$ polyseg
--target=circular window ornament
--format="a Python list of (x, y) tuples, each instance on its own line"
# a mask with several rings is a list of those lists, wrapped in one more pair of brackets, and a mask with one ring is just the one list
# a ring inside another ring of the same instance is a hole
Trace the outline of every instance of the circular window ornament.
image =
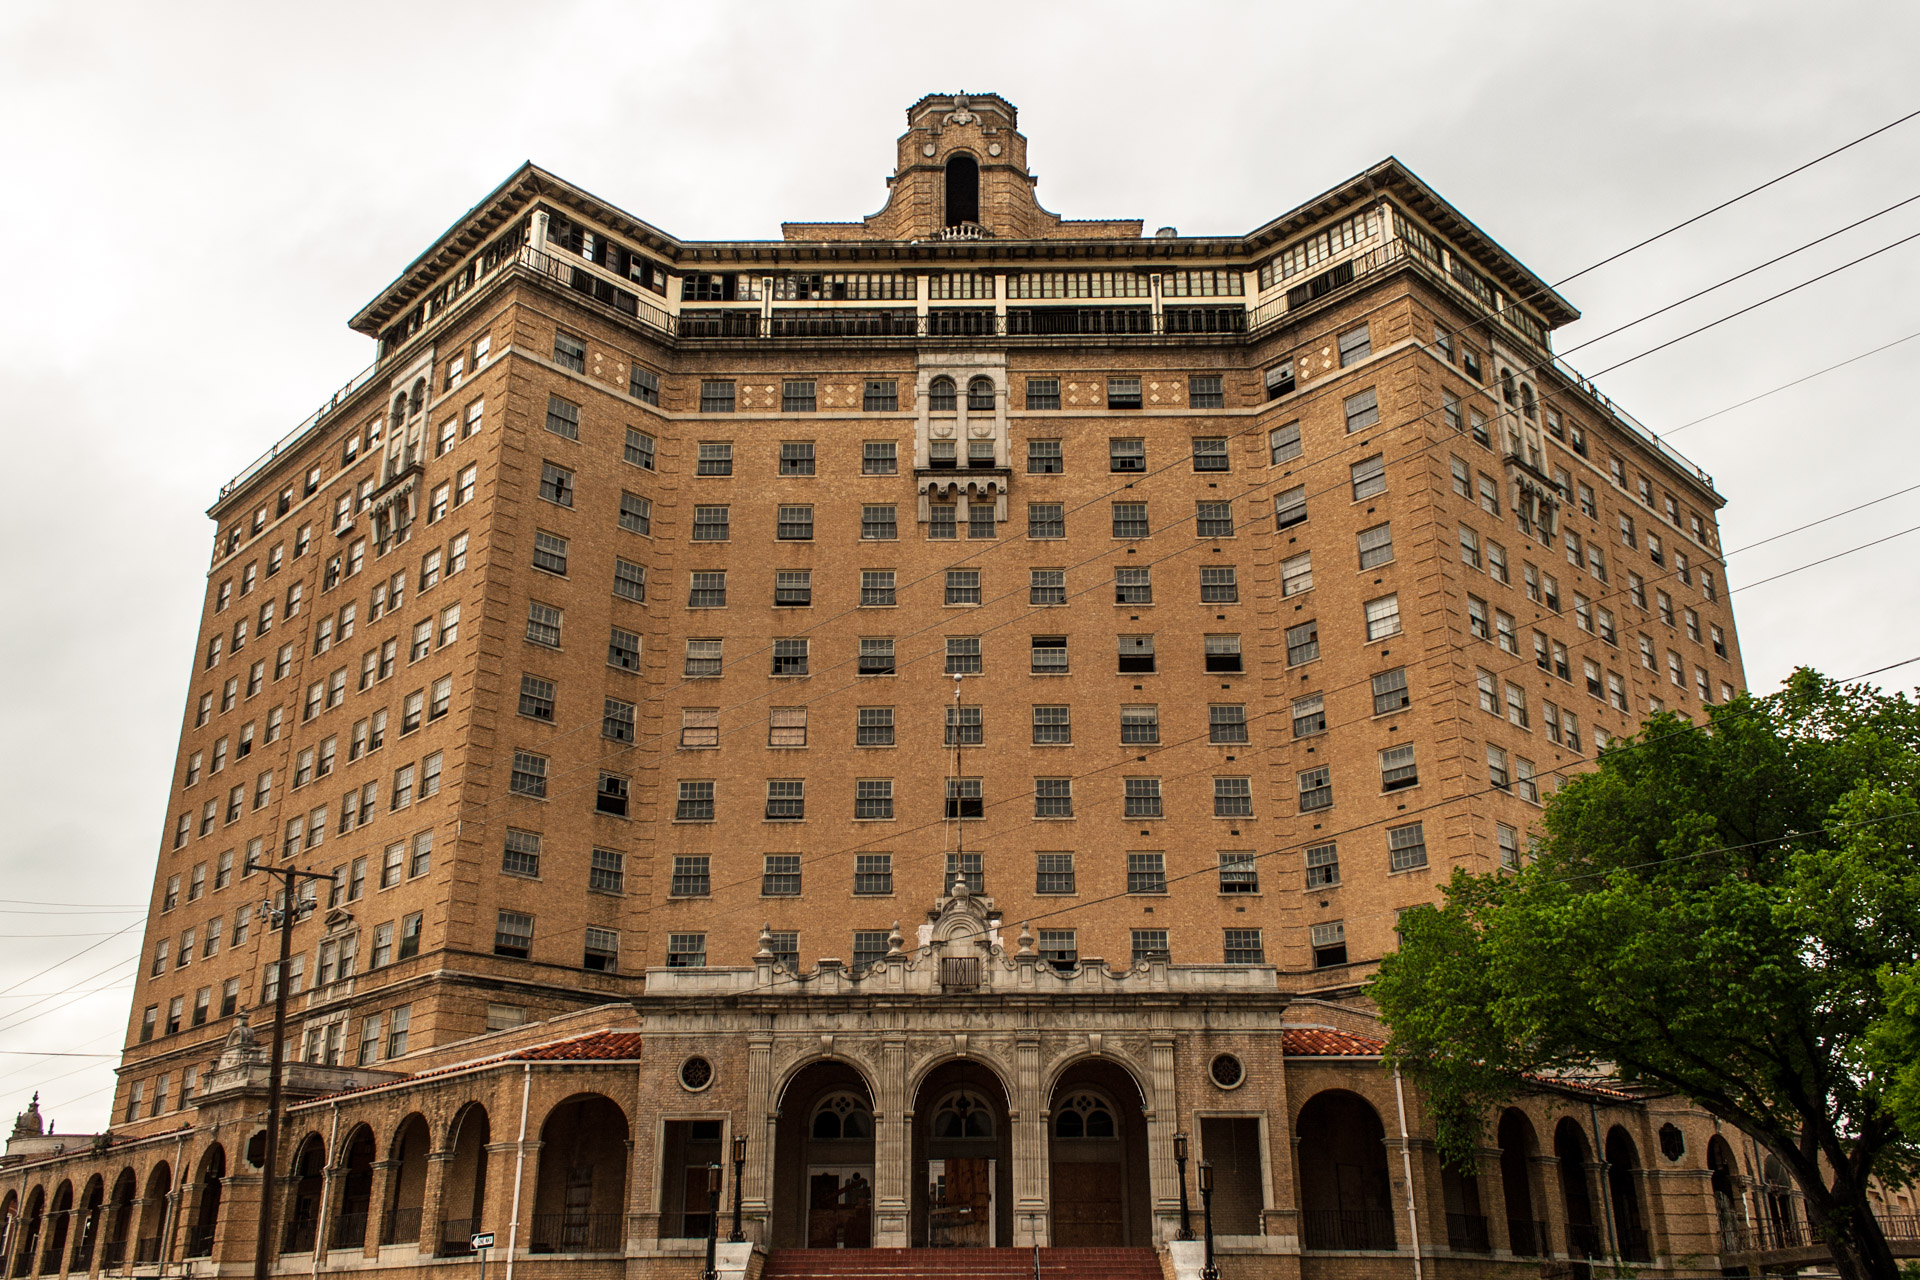
[(1245, 1071), (1242, 1063), (1234, 1054), (1222, 1053), (1215, 1056), (1210, 1064), (1209, 1073), (1212, 1082), (1221, 1089), (1235, 1089), (1245, 1082)]
[(714, 1069), (709, 1060), (702, 1056), (696, 1055), (688, 1058), (683, 1062), (679, 1070), (679, 1079), (682, 1087), (691, 1092), (701, 1092), (710, 1086), (714, 1077)]

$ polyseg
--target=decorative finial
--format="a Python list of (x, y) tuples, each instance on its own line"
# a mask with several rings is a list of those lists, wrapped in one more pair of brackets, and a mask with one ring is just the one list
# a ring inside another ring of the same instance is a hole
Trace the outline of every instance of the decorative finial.
[(770, 922), (765, 922), (758, 938), (758, 949), (755, 955), (756, 960), (771, 960), (775, 958), (775, 954), (772, 949), (773, 940), (770, 927)]
[(1022, 928), (1017, 940), (1019, 949), (1017, 955), (1033, 955), (1035, 939), (1030, 930), (1030, 922), (1023, 921)]
[(904, 938), (900, 931), (899, 921), (895, 920), (892, 924), (888, 938), (888, 958), (904, 955)]

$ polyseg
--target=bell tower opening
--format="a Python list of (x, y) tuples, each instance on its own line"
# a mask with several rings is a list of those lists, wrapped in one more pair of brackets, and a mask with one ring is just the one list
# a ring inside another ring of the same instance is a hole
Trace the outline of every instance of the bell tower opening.
[(946, 166), (945, 197), (945, 226), (950, 227), (979, 222), (979, 171), (977, 161), (969, 155), (957, 154), (949, 158)]

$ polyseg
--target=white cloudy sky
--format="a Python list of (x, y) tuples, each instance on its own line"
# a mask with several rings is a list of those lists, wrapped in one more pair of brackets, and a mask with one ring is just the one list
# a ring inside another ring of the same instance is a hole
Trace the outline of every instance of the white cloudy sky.
[[(1069, 217), (1136, 216), (1189, 233), (1241, 233), (1388, 154), (1396, 155), (1550, 281), (1918, 107), (1911, 52), (1920, 45), (1920, 8), (1895, 4), (1449, 3), (871, 4), (349, 3), (304, 6), (13, 1), (0, 9), (0, 136), (13, 194), (1, 204), (0, 420), (12, 462), (0, 472), (1, 709), (0, 1112), (18, 1109), (36, 1086), (66, 1132), (105, 1122), (109, 1059), (39, 1057), (25, 1051), (112, 1053), (124, 1031), (137, 928), (161, 831), (211, 533), (203, 513), (222, 483), (372, 358), (344, 321), (454, 219), (528, 157), (679, 236), (773, 238), (782, 219), (854, 219), (880, 206), (905, 106), (928, 91), (998, 90), (1019, 107), (1044, 205)], [(1681, 432), (1674, 441), (1718, 479), (1729, 549), (1920, 482), (1920, 436), (1911, 428), (1920, 339)], [(1663, 431), (1920, 329), (1920, 241), (1601, 379), (1606, 391)], [(1920, 192), (1920, 119), (1566, 288), (1587, 318), (1560, 335), (1564, 348)], [(1920, 654), (1914, 534), (1735, 596), (1751, 683), (1768, 687), (1801, 662), (1846, 676)], [(1596, 369), (1920, 229), (1919, 202), (1574, 357)], [(1920, 524), (1916, 492), (1733, 558), (1734, 587)]]

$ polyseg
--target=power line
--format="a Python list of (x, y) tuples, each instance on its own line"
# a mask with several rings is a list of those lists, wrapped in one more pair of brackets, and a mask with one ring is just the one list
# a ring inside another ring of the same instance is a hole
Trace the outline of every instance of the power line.
[(1890, 535), (1861, 544), (1822, 558), (1732, 589), (1729, 594), (1776, 581), (1813, 567), (1828, 563), (1859, 551), (1870, 548), (1920, 530), (1920, 526), (1914, 526)]
[(1920, 337), (1920, 330), (1906, 336), (1843, 360), (1754, 396), (1700, 417), (1661, 433), (1664, 439), (1680, 432), (1816, 378)]
[(1920, 489), (1920, 484), (1906, 487), (1810, 522), (1795, 527), (1748, 544), (1727, 553), (1726, 557), (1745, 552), (1878, 504)]
[(1580, 277), (1664, 238), (1844, 152), (1920, 115), (1920, 110), (1916, 110), (1743, 192), (1556, 281), (1549, 287), (1556, 289)]
[(93, 943), (82, 949), (29, 977), (0, 990), (0, 996), (14, 991), (20, 987), (63, 966), (97, 948), (113, 937), (119, 936), (145, 924), (145, 918), (133, 922), (98, 942)]

